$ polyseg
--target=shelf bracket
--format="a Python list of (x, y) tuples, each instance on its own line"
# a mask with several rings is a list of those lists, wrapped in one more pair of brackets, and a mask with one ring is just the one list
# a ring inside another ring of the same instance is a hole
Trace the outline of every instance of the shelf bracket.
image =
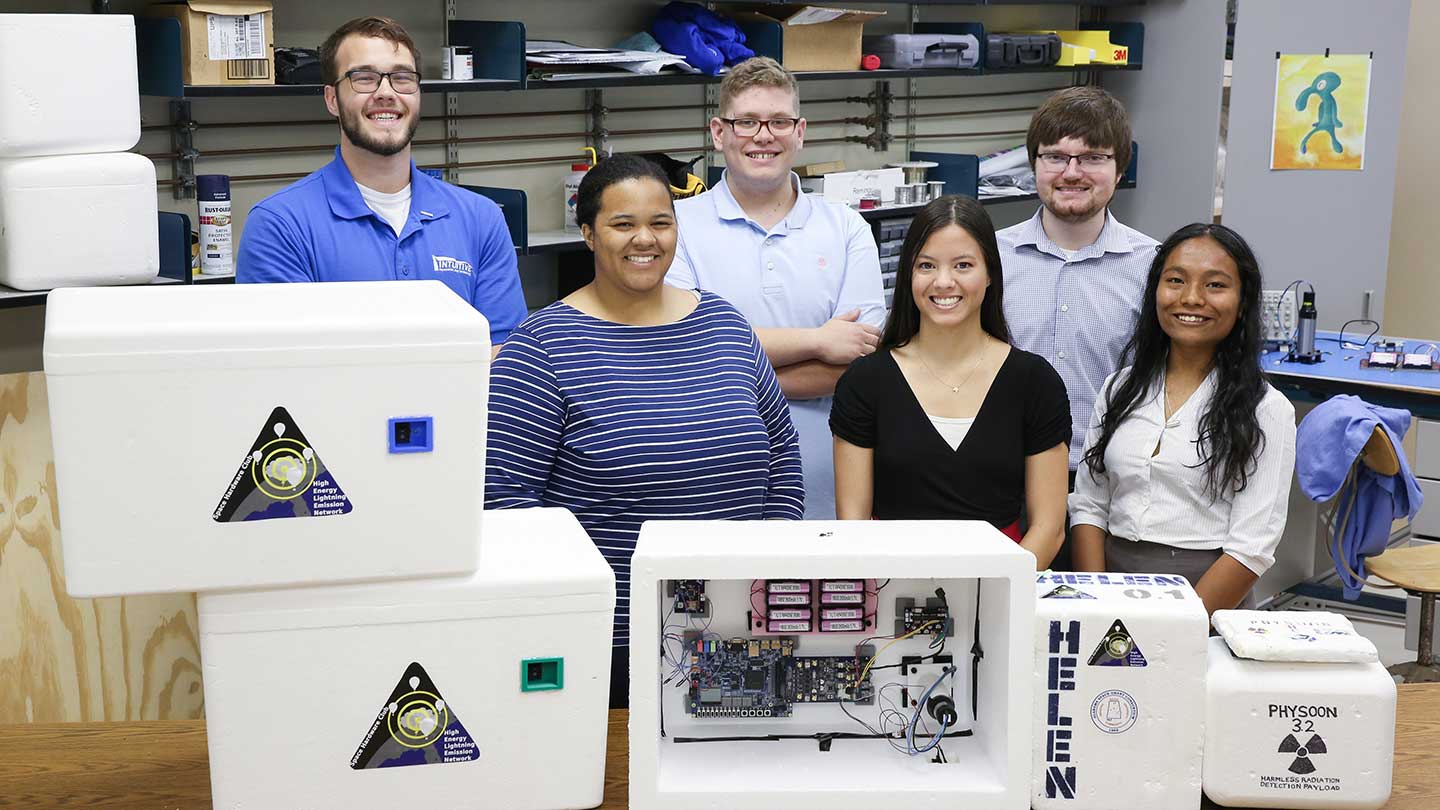
[(587, 89), (585, 93), (587, 116), (589, 125), (586, 143), (595, 149), (597, 154), (597, 159), (603, 157), (608, 144), (608, 130), (606, 126), (606, 116), (608, 111), (604, 105), (604, 95), (602, 89)]
[(199, 126), (191, 116), (191, 102), (187, 100), (171, 100), (170, 105), (171, 143), (175, 157), (172, 164), (172, 175), (174, 182), (172, 189), (173, 199), (194, 199), (196, 195), (195, 162), (200, 155), (194, 144), (194, 136)]
[(887, 151), (893, 139), (890, 129), (892, 114), (893, 95), (888, 81), (876, 81), (875, 91), (869, 96), (873, 111), (873, 130), (862, 142), (874, 151)]
[[(906, 146), (904, 160), (910, 160), (910, 154), (916, 149), (917, 121), (915, 115), (917, 111), (916, 96), (918, 92), (918, 82), (913, 78), (906, 78), (905, 83), (906, 107), (906, 131), (905, 136)], [(920, 7), (912, 2), (909, 6), (909, 21), (908, 32), (914, 34), (916, 24), (920, 22)]]
[[(444, 104), (445, 154), (443, 175), (445, 180), (453, 184), (460, 184), (460, 171), (457, 167), (461, 160), (458, 140), (461, 136), (461, 125), (457, 117), (459, 113), (459, 98), (457, 93), (446, 92), (442, 94)], [(456, 0), (444, 0), (444, 15), (442, 60), (446, 58), (450, 42), (449, 23), (457, 18)]]

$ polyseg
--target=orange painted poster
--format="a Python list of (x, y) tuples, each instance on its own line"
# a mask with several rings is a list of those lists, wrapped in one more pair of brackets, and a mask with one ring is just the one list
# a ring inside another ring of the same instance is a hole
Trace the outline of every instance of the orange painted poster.
[(1271, 169), (1363, 170), (1371, 63), (1369, 55), (1284, 54), (1278, 57)]

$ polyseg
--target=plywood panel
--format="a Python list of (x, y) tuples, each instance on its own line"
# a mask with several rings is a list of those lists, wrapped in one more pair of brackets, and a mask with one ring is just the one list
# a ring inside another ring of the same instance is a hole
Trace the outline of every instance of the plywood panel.
[(200, 718), (204, 711), (194, 594), (97, 599), (70, 599), (65, 590), (61, 549), (61, 529), (45, 382), (41, 373), (0, 375), (0, 723)]

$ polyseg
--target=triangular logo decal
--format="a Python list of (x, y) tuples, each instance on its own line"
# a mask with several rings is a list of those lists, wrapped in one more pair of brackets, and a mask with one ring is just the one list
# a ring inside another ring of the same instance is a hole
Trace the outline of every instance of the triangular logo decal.
[(1144, 667), (1149, 664), (1122, 621), (1116, 619), (1088, 661), (1089, 666)]
[(346, 514), (353, 510), (348, 498), (285, 408), (276, 406), (233, 477), (212, 516), (216, 522), (234, 522)]
[(472, 761), (480, 757), (479, 749), (419, 662), (412, 662), (407, 668), (388, 699), (382, 706), (350, 762), (350, 767), (355, 770)]

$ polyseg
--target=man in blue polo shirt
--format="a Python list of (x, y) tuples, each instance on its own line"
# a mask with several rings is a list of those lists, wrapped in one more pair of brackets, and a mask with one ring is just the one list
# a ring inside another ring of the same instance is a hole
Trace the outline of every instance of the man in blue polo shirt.
[(798, 86), (793, 76), (773, 60), (759, 56), (733, 67), (720, 86), (718, 116), (709, 122), (713, 143), (725, 155), (725, 177), (709, 193), (676, 202), (679, 243), (666, 283), (715, 292), (733, 304), (751, 322), (788, 399), (793, 422), (799, 434), (806, 492), (805, 519), (835, 519), (833, 441), (828, 419), (836, 382), (852, 360), (875, 351), (885, 313), (877, 247), (869, 225), (850, 208), (803, 195), (793, 168), (803, 143), (806, 121), (798, 115)]
[(246, 222), (237, 259), (237, 283), (438, 279), (486, 316), (496, 349), (526, 314), (513, 245), (499, 208), (489, 199), (418, 172), (411, 159), (410, 144), (420, 120), (419, 54), (407, 31), (392, 19), (366, 16), (344, 24), (327, 39), (321, 50), (327, 109), (339, 120), (341, 135), (335, 159), (318, 171), (256, 204)]

